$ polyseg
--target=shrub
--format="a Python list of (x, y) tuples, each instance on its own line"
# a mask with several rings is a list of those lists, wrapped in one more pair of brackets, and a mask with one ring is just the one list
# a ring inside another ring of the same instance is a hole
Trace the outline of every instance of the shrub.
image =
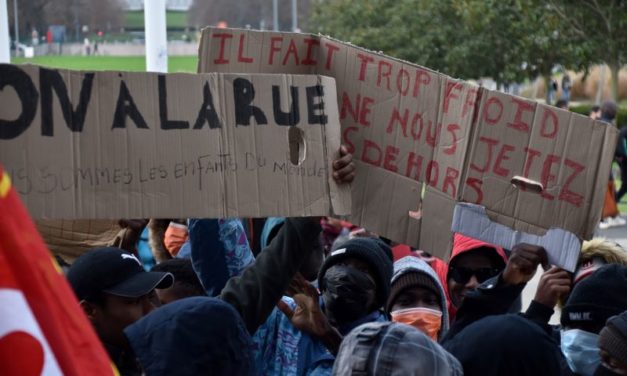
[[(578, 104), (580, 105), (570, 106), (568, 110), (584, 115), (588, 115), (593, 104)], [(627, 126), (627, 108), (623, 107), (619, 107), (617, 115), (617, 123), (619, 127)]]

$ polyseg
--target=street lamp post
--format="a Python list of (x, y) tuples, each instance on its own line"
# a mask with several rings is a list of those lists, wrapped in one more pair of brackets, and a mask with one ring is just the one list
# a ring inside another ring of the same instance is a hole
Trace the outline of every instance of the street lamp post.
[(292, 0), (292, 31), (295, 32), (298, 30), (298, 21), (297, 4), (297, 0)]
[(144, 4), (145, 30), (146, 60), (146, 70), (150, 72), (160, 72), (167, 73), (168, 69), (167, 37), (166, 24), (166, 0), (146, 0)]
[(279, 31), (278, 3), (278, 0), (273, 0), (273, 30), (275, 31)]
[(13, 1), (14, 5), (14, 27), (16, 46), (16, 51), (17, 49), (17, 43), (19, 43), (19, 30), (18, 15), (17, 0), (15, 0)]
[(0, 63), (10, 63), (10, 40), (9, 36), (8, 15), (7, 0), (0, 0)]
[(81, 42), (80, 28), (79, 15), (79, 6), (77, 0), (74, 0), (73, 9), (74, 7), (74, 16), (75, 36), (76, 42), (79, 43)]

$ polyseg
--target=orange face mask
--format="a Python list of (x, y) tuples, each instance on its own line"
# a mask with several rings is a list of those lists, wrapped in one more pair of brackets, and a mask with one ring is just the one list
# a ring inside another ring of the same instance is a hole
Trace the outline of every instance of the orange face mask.
[(395, 322), (401, 323), (412, 326), (420, 330), (430, 337), (436, 342), (441, 326), (442, 316), (442, 312), (433, 309), (418, 307), (420, 308), (412, 308), (399, 310), (391, 312), (392, 320)]
[(180, 249), (187, 239), (188, 237), (188, 233), (187, 226), (177, 223), (171, 222), (166, 230), (164, 237), (164, 244), (169, 253), (174, 257), (177, 255)]

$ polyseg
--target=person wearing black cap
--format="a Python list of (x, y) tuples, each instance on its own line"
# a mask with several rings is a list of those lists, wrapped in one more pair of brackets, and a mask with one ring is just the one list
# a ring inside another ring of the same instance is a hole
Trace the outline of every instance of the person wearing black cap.
[(561, 349), (566, 361), (567, 365), (562, 365), (563, 375), (572, 374), (587, 376), (592, 376), (601, 362), (599, 351), (599, 334), (609, 318), (627, 310), (627, 267), (615, 264), (611, 264), (602, 267), (576, 285), (568, 299), (561, 315)]
[(390, 291), (390, 282), (393, 270), (391, 249), (382, 241), (372, 238), (355, 238), (345, 242), (325, 260), (318, 275), (318, 279), (321, 295), (301, 276), (292, 282), (293, 299), (285, 297), (277, 303), (280, 310), (275, 310), (254, 335), (253, 340), (260, 350), (256, 352), (256, 366), (258, 373), (266, 375), (301, 374), (330, 374), (343, 336), (347, 334), (354, 328), (364, 323), (389, 320), (382, 310), (386, 302)]
[(174, 278), (170, 273), (158, 272), (146, 272), (136, 256), (121, 249), (112, 247), (92, 249), (79, 257), (70, 267), (67, 274), (67, 278), (74, 291), (81, 306), (94, 327), (100, 339), (114, 362), (122, 374), (139, 374), (141, 370), (133, 355), (128, 352), (128, 344), (123, 332), (124, 328), (142, 318), (158, 306), (158, 300), (154, 292), (155, 288), (168, 288), (173, 284)]
[(353, 328), (365, 322), (375, 321), (384, 314), (379, 309), (385, 305), (390, 292), (390, 283), (393, 270), (391, 249), (380, 240), (371, 238), (355, 238), (346, 242), (339, 248), (332, 252), (324, 262), (319, 272), (318, 281), (324, 305), (324, 310), (331, 324), (343, 332), (347, 333)]

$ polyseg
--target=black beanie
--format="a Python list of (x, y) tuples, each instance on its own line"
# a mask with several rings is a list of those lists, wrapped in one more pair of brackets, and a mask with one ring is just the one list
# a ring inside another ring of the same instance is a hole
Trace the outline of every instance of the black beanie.
[(581, 324), (591, 325), (595, 330), (595, 334), (598, 334), (605, 324), (608, 318), (621, 313), (627, 309), (627, 267), (616, 264), (610, 264), (600, 268), (588, 277), (577, 284), (573, 290), (561, 313), (561, 323), (563, 327), (574, 326)]
[(599, 342), (599, 347), (605, 350), (613, 357), (624, 362), (627, 362), (627, 311), (610, 319), (600, 333)]
[(376, 285), (377, 297), (377, 307), (384, 307), (390, 292), (390, 283), (393, 272), (393, 258), (391, 248), (376, 238), (363, 238), (354, 238), (347, 241), (329, 255), (325, 260), (320, 270), (318, 277), (319, 287), (321, 291), (325, 291), (325, 284), (324, 275), (329, 268), (345, 258), (357, 258), (367, 263), (375, 274), (374, 277)]

